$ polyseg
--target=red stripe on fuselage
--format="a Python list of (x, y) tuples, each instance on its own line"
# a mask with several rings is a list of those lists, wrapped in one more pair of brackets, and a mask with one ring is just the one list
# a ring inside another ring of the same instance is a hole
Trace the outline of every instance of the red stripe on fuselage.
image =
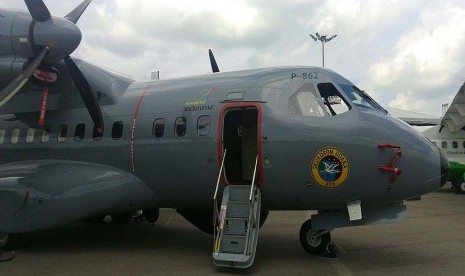
[(45, 116), (47, 104), (48, 99), (49, 91), (47, 86), (44, 86), (43, 90), (43, 94), (41, 108), (38, 124), (41, 128), (44, 124), (45, 122)]
[(148, 85), (142, 92), (140, 96), (136, 107), (134, 112), (132, 124), (130, 142), (130, 150), (131, 170), (134, 175), (135, 173), (135, 149), (134, 145), (135, 139), (135, 128), (138, 114), (142, 101), (148, 90), (150, 85)]

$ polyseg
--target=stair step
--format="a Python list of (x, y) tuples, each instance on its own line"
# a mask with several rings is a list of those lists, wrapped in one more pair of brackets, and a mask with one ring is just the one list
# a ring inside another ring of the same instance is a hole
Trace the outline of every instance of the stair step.
[[(251, 185), (229, 185), (224, 190), (221, 205), (221, 211), (215, 218), (220, 219), (219, 223), (223, 226), (215, 238), (215, 243), (213, 255), (213, 262), (218, 266), (247, 268), (253, 263), (256, 251), (259, 227), (249, 227), (254, 223), (260, 219), (261, 196), (259, 188), (254, 190), (254, 197), (251, 202), (249, 199)], [(219, 222), (215, 220), (215, 224)]]
[(249, 201), (250, 192), (251, 186), (249, 185), (230, 185), (229, 193), (229, 197), (230, 201), (239, 201), (244, 202)]
[(221, 242), (220, 251), (220, 252), (225, 253), (243, 253), (245, 249), (245, 244), (246, 238), (245, 236), (229, 235), (223, 235)]
[(226, 219), (233, 218), (243, 218), (247, 219), (249, 216), (249, 211), (250, 211), (248, 202), (229, 201), (228, 203)]
[(248, 224), (246, 219), (239, 218), (229, 218), (231, 219), (226, 219), (224, 227), (224, 231), (223, 229), (225, 235), (240, 235), (245, 236), (247, 231)]

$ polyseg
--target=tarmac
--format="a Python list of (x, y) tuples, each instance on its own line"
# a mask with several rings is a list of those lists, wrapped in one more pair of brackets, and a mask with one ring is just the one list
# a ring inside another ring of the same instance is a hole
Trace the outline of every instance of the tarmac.
[(174, 211), (169, 209), (162, 209), (159, 220), (153, 225), (143, 222), (132, 222), (122, 225), (113, 224), (108, 219), (100, 223), (77, 223), (56, 229), (26, 235), (24, 247), (16, 252), (13, 260), (0, 263), (0, 275), (214, 275), (218, 274), (241, 275), (304, 275), (465, 275), (465, 195), (456, 194), (447, 186), (440, 191), (423, 196), (421, 201), (407, 201), (409, 222), (399, 224), (377, 225), (336, 229), (331, 232), (333, 241), (343, 252), (335, 259), (306, 253), (301, 247), (298, 236), (300, 227), (307, 217), (309, 212), (271, 212), (265, 224), (260, 231), (257, 251), (254, 264), (247, 269), (216, 268), (212, 262), (213, 237), (198, 230)]

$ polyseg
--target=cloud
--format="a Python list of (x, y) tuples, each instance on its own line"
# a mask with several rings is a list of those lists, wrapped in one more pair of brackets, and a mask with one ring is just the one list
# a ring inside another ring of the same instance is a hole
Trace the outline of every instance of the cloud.
[[(321, 44), (313, 42), (308, 33), (337, 34), (336, 38), (325, 45), (325, 65), (344, 76), (369, 93), (384, 106), (391, 105), (425, 113), (422, 109), (435, 110), (433, 116), (440, 112), (440, 105), (452, 98), (465, 78), (464, 62), (465, 56), (465, 3), (460, 0), (429, 1), (413, 0), (408, 1), (392, 0), (329, 0), (325, 1), (307, 0), (277, 0), (272, 3), (264, 0), (173, 1), (167, 0), (94, 0), (80, 19), (78, 25), (83, 34), (83, 40), (73, 56), (131, 75), (137, 79), (146, 80), (152, 70), (160, 70), (163, 78), (203, 74), (211, 71), (206, 49), (213, 48), (221, 71), (229, 71), (260, 67), (291, 65), (321, 65)], [(53, 15), (64, 16), (82, 0), (72, 0), (63, 2), (44, 0)], [(26, 10), (24, 2), (16, 0), (2, 0), (1, 6)]]
[[(464, 67), (465, 53), (463, 49), (465, 45), (465, 37), (460, 34), (465, 33), (465, 5), (460, 3), (448, 3), (432, 1), (424, 7), (418, 17), (417, 23), (409, 30), (405, 31), (391, 50), (377, 62), (371, 65), (368, 72), (367, 85), (374, 89), (382, 91), (386, 100), (392, 99), (388, 105), (420, 111), (425, 108), (433, 108), (429, 102), (442, 100), (446, 100), (443, 94), (457, 92), (452, 89), (464, 75)], [(437, 114), (441, 106), (436, 106)]]
[(397, 93), (395, 99), (392, 100), (389, 104), (389, 106), (406, 110), (424, 110), (427, 106), (427, 101), (424, 99), (419, 99), (410, 92), (399, 92), (401, 93)]

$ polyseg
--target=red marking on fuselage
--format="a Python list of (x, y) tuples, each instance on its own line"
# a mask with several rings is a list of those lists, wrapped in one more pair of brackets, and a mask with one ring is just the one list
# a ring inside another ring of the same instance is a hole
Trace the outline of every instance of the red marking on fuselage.
[(134, 145), (135, 139), (135, 128), (137, 120), (137, 117), (142, 101), (148, 90), (150, 85), (148, 85), (142, 92), (140, 96), (134, 112), (132, 124), (130, 142), (130, 150), (131, 170), (134, 175), (135, 173), (135, 149)]
[(47, 104), (48, 96), (49, 91), (47, 86), (44, 86), (43, 91), (42, 103), (41, 106), (40, 115), (38, 123), (39, 126), (43, 126), (45, 122), (45, 116)]

